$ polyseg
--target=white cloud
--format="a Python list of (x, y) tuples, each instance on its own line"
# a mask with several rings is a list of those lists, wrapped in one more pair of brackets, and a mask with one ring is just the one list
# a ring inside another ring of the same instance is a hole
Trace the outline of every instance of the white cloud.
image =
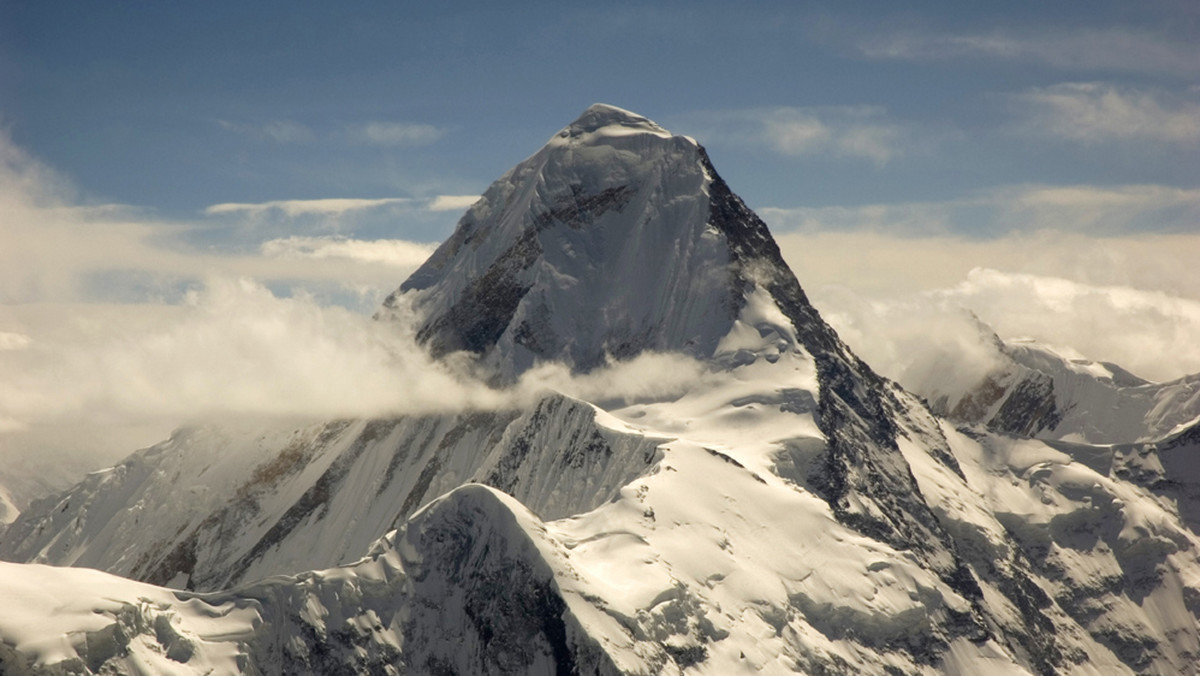
[(694, 129), (693, 134), (706, 143), (720, 142), (758, 146), (786, 156), (813, 155), (868, 160), (880, 166), (905, 152), (910, 131), (888, 118), (882, 109), (869, 106), (807, 108), (785, 107), (693, 113), (684, 120), (684, 127)]
[(1115, 363), (1141, 376), (1165, 382), (1200, 370), (1200, 300), (1124, 286), (1093, 285), (1046, 275), (1016, 274), (978, 267), (952, 287), (884, 299), (867, 298), (844, 287), (825, 287), (812, 294), (813, 301), (850, 347), (881, 373), (899, 382), (908, 389), (933, 400), (946, 395), (952, 404), (1003, 362), (991, 338), (993, 331), (1002, 338), (1033, 338), (1062, 352)]
[(206, 207), (203, 212), (207, 215), (244, 214), (260, 214), (270, 211), (277, 211), (289, 217), (295, 217), (307, 215), (336, 216), (352, 212), (403, 204), (410, 202), (409, 198), (390, 198), (370, 199), (348, 198), (327, 198), (303, 200), (279, 200), (257, 203), (222, 203)]
[(974, 57), (1041, 63), (1064, 70), (1101, 70), (1166, 74), (1189, 77), (1200, 73), (1200, 49), (1194, 41), (1157, 33), (1121, 28), (1104, 29), (1078, 29), (1058, 31), (996, 31), (984, 34), (960, 34), (920, 32), (892, 32), (871, 35), (858, 39), (858, 48), (864, 55), (875, 58), (914, 60), (941, 60)]
[[(278, 298), (262, 286), (248, 280), (210, 279), (201, 290), (190, 293), (184, 306), (162, 323), (144, 322), (137, 333), (124, 334), (114, 327), (39, 341), (4, 365), (8, 376), (0, 388), (0, 409), (6, 417), (32, 424), (49, 424), (61, 419), (134, 422), (153, 420), (185, 421), (216, 415), (285, 415), (328, 416), (378, 414), (390, 410), (428, 410), (460, 405), (463, 393), (450, 374), (428, 362), (401, 324), (385, 324), (337, 307), (321, 307), (308, 298)], [(111, 319), (102, 315), (92, 317), (92, 321)]]
[(1071, 347), (1090, 358), (1114, 362), (1143, 377), (1165, 380), (1200, 371), (1200, 300), (1182, 297), (1159, 291), (1148, 291), (1127, 286), (1092, 285), (1052, 276), (1007, 273), (988, 269), (978, 269), (971, 272), (965, 281), (943, 294), (974, 310), (1004, 337), (1030, 336), (1049, 343)]
[[(876, 368), (915, 390), (943, 374), (936, 373), (939, 359), (944, 367), (977, 351), (978, 333), (963, 310), (972, 311), (1005, 338), (1033, 337), (1050, 344), (1074, 348), (1089, 358), (1115, 362), (1144, 377), (1165, 381), (1200, 370), (1200, 277), (1189, 273), (1200, 254), (1200, 234), (1166, 234), (1131, 237), (1091, 237), (1075, 233), (1039, 232), (985, 240), (946, 236), (899, 236), (879, 231), (789, 233), (777, 237), (783, 254), (815, 304), (854, 349)], [(976, 374), (987, 367), (986, 350), (951, 368)]]
[[(214, 205), (212, 221), (191, 224), (156, 220), (138, 210), (120, 206), (78, 207), (69, 183), (16, 147), (0, 133), (0, 243), (0, 331), (21, 332), (20, 327), (4, 323), (5, 305), (87, 302), (103, 299), (137, 303), (175, 297), (210, 275), (251, 278), (278, 288), (307, 290), (368, 311), (421, 263), (420, 252), (429, 250), (429, 245), (390, 239), (376, 245), (366, 241), (334, 238), (295, 241), (290, 245), (277, 243), (268, 247), (268, 256), (259, 247), (276, 232), (294, 233), (305, 223), (327, 231), (329, 221), (358, 223), (352, 217), (370, 214), (388, 216), (388, 210), (406, 207), (406, 199), (285, 201), (250, 205)], [(216, 227), (229, 236), (227, 217), (235, 219), (243, 249), (223, 250), (181, 243), (181, 234), (212, 231)]]
[[(131, 430), (156, 432), (182, 423), (244, 418), (315, 419), (488, 409), (529, 404), (550, 389), (581, 396), (612, 400), (681, 392), (705, 370), (686, 356), (650, 354), (575, 378), (560, 364), (537, 367), (510, 389), (493, 389), (446, 362), (432, 360), (413, 338), (417, 321), (402, 307), (383, 322), (337, 307), (321, 306), (310, 297), (280, 298), (252, 280), (212, 277), (180, 306), (91, 306), (80, 312), (81, 321), (67, 321), (57, 312), (24, 309), (16, 313), (32, 337), (24, 351), (0, 353), (0, 439), (10, 433), (33, 453), (39, 440), (51, 439), (77, 446), (76, 455), (86, 457), (88, 445), (108, 449), (105, 438), (129, 439)], [(63, 425), (75, 431), (64, 440)]]
[(1049, 87), (1033, 89), (1013, 98), (1021, 119), (1020, 128), (1027, 133), (1051, 136), (1088, 144), (1114, 140), (1124, 140), (1191, 145), (1200, 144), (1200, 101), (1168, 96), (1163, 93), (1119, 87), (1104, 83), (1065, 83)]
[(17, 351), (27, 349), (32, 341), (30, 337), (22, 333), (12, 332), (0, 331), (0, 351)]
[(419, 146), (433, 143), (445, 136), (445, 130), (430, 124), (387, 121), (374, 121), (348, 128), (347, 133), (352, 140), (359, 143), (386, 146)]
[(479, 195), (439, 195), (432, 200), (426, 208), (431, 211), (462, 211), (470, 207), (481, 198)]
[(321, 140), (383, 146), (422, 146), (432, 144), (445, 136), (446, 130), (430, 124), (395, 121), (373, 121), (345, 126), (339, 130), (326, 130), (319, 132), (295, 120), (282, 119), (258, 123), (243, 123), (217, 119), (217, 124), (225, 130), (253, 138), (283, 144), (299, 144), (312, 143)]
[(948, 395), (954, 400), (977, 385), (1002, 363), (987, 326), (982, 326), (972, 313), (953, 299), (933, 293), (918, 293), (883, 299), (865, 297), (845, 287), (818, 288), (812, 295), (813, 302), (846, 343), (878, 372), (902, 384), (906, 389), (934, 400), (941, 395)]
[(908, 236), (946, 234), (1003, 235), (1009, 233), (1045, 231), (1085, 232), (1098, 235), (1144, 232), (1192, 232), (1200, 222), (1200, 190), (1156, 185), (1133, 185), (1105, 187), (1085, 185), (1050, 186), (1044, 185), (1018, 185), (999, 187), (962, 198), (940, 202), (891, 203), (843, 207), (761, 208), (757, 211), (778, 231), (798, 230), (805, 232), (867, 230), (887, 231)]
[(383, 264), (406, 268), (416, 268), (431, 255), (437, 245), (417, 243), (404, 240), (358, 240), (339, 237), (313, 237), (293, 236), (287, 238), (268, 240), (261, 245), (260, 250), (266, 257), (321, 259), (341, 259)]

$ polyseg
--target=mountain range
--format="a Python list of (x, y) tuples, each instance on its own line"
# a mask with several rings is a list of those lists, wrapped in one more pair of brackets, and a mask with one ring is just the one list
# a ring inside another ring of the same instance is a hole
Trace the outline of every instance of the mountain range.
[(623, 364), (654, 374), (694, 367), (684, 391), (581, 399), (550, 390), (531, 401), (430, 414), (292, 424), (240, 422), (189, 428), (25, 509), (0, 537), (0, 597), (16, 601), (0, 613), (0, 666), (5, 674), (118, 673), (626, 674), (845, 673), (894, 674), (1196, 674), (1200, 666), (1200, 407), (1194, 378), (1151, 384), (1111, 364), (1074, 361), (1036, 343), (1003, 342), (981, 326), (981, 337), (998, 353), (997, 368), (967, 389), (910, 393), (861, 361), (813, 307), (762, 220), (722, 180), (702, 146), (629, 111), (598, 103), (491, 185), (432, 256), (382, 304), (378, 322), (407, 322), (430, 355), (501, 391), (550, 362), (586, 378)]

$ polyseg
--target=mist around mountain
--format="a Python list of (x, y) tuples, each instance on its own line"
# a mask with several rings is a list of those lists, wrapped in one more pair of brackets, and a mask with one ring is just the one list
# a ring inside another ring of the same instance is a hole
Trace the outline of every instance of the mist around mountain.
[(727, 186), (702, 147), (634, 113), (598, 103), (494, 183), (466, 213), (452, 236), (383, 303), (372, 329), (420, 346), (420, 381), (361, 372), (374, 389), (397, 397), (372, 415), (267, 423), (247, 418), (190, 427), (30, 506), (0, 534), (1, 594), (17, 602), (0, 612), (0, 665), (5, 673), (596, 673), (600, 674), (767, 673), (1196, 673), (1200, 658), (1200, 543), (1193, 469), (1200, 444), (1191, 379), (1159, 384), (1040, 345), (1001, 340), (979, 320), (959, 351), (984, 358), (910, 365), (912, 392), (874, 371), (815, 309), (765, 225)]

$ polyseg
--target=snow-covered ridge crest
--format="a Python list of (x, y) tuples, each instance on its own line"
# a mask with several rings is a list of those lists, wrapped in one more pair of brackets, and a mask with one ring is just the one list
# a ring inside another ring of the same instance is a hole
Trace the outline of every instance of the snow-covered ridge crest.
[(612, 136), (642, 133), (648, 133), (664, 138), (671, 138), (671, 133), (647, 118), (619, 107), (601, 103), (596, 103), (591, 106), (576, 120), (557, 134), (556, 139), (578, 138), (590, 134), (598, 134)]

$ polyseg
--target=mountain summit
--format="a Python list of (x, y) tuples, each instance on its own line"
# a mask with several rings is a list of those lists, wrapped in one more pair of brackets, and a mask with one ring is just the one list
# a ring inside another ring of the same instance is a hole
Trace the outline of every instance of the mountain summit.
[(712, 357), (745, 306), (747, 293), (757, 282), (798, 301), (806, 313), (812, 312), (762, 221), (731, 192), (714, 169), (704, 149), (691, 138), (673, 135), (643, 116), (598, 103), (553, 137), (543, 148), (494, 182), (462, 219), (451, 237), (385, 303), (385, 309), (410, 301), (423, 317), (418, 336), (437, 355), (463, 350), (478, 354), (505, 379), (541, 361), (564, 361), (580, 372), (645, 351), (675, 351), (706, 359)]
[(787, 355), (813, 366), (817, 376), (818, 423), (829, 442), (810, 481), (842, 518), (898, 544), (933, 551), (944, 575), (955, 580), (956, 563), (926, 506), (913, 498), (916, 484), (898, 456), (896, 416), (905, 409), (890, 393), (889, 386), (847, 348), (812, 307), (764, 223), (719, 177), (704, 148), (688, 137), (673, 135), (643, 116), (598, 103), (494, 183), (460, 221), (453, 235), (385, 302), (385, 310), (410, 301), (422, 319), (417, 335), (437, 356), (461, 349), (475, 354), (504, 381), (542, 361), (563, 361), (579, 372), (647, 351), (681, 352), (728, 368)]

